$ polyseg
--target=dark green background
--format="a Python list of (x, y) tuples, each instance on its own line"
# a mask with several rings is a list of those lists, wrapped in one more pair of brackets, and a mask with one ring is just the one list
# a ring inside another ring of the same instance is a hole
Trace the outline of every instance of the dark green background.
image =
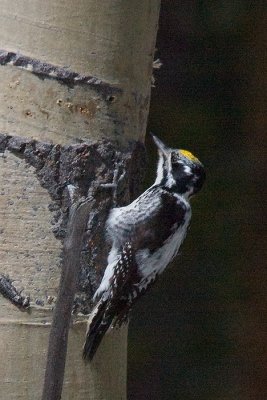
[[(193, 215), (191, 227), (180, 254), (153, 289), (136, 305), (130, 326), (129, 339), (128, 398), (132, 400), (152, 399), (254, 400), (263, 400), (267, 398), (266, 340), (267, 330), (266, 307), (266, 273), (264, 249), (264, 220), (266, 185), (264, 166), (264, 142), (266, 131), (266, 15), (263, 1), (163, 1), (161, 12), (156, 55), (163, 63), (162, 69), (155, 71), (157, 88), (153, 88), (148, 129), (152, 131), (172, 147), (184, 148), (193, 152), (205, 165), (207, 173), (206, 183), (199, 195), (192, 200)], [(156, 150), (148, 137), (147, 144), (149, 162), (146, 186), (151, 184), (155, 175)]]

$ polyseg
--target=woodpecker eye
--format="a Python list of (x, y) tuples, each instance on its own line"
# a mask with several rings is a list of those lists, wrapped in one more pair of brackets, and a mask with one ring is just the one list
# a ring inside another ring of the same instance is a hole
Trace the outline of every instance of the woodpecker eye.
[(171, 163), (173, 164), (178, 163), (179, 158), (179, 154), (176, 152), (172, 152), (171, 155)]

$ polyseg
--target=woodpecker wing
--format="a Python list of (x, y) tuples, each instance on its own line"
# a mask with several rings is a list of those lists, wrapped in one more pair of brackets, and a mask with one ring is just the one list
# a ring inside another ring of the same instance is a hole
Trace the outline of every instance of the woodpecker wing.
[[(118, 251), (119, 257), (121, 257), (121, 249), (125, 247), (125, 242), (129, 243), (132, 252), (127, 269), (122, 265), (119, 272), (122, 276), (124, 283), (119, 284), (120, 290), (124, 290), (126, 296), (128, 292), (129, 303), (131, 303), (142, 293), (144, 293), (153, 282), (163, 271), (176, 254), (185, 236), (191, 214), (191, 210), (189, 204), (182, 198), (159, 187), (155, 186), (149, 189), (128, 207), (129, 206), (113, 210), (108, 222), (109, 233), (113, 232), (113, 245)], [(119, 263), (107, 267), (104, 277), (98, 290), (96, 295), (101, 295), (105, 290), (109, 290), (112, 281), (117, 274)]]
[(190, 210), (190, 206), (182, 197), (172, 193), (158, 186), (152, 186), (130, 205), (125, 207), (113, 209), (107, 223), (107, 228), (109, 236), (111, 237), (117, 248), (122, 247), (127, 240), (130, 244), (135, 252), (146, 249), (152, 253), (158, 249), (162, 248), (164, 244), (184, 222), (186, 213)]
[[(113, 246), (116, 250), (116, 257), (107, 267), (101, 283), (96, 293), (96, 297), (100, 299), (92, 313), (92, 317), (89, 323), (83, 353), (84, 358), (92, 359), (102, 339), (110, 325), (115, 326), (127, 321), (128, 314), (134, 302), (152, 285), (171, 259), (179, 247), (179, 242), (176, 243), (175, 233), (184, 225), (185, 217), (189, 207), (183, 199), (159, 187), (155, 186), (150, 188), (129, 206), (113, 209), (107, 223), (108, 233), (113, 242)], [(170, 252), (171, 256), (167, 260), (159, 259), (161, 249), (166, 253)], [(170, 244), (174, 237), (174, 245)]]

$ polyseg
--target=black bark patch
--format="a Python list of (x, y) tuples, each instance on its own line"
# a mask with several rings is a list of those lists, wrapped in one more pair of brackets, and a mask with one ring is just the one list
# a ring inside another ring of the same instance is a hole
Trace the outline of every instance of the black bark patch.
[(13, 304), (21, 310), (23, 311), (27, 309), (29, 309), (28, 308), (30, 304), (30, 299), (31, 298), (22, 296), (21, 294), (13, 284), (12, 280), (7, 276), (0, 274), (0, 293), (6, 298)]
[(10, 136), (3, 134), (0, 133), (0, 153), (3, 153), (7, 147), (8, 140), (10, 139)]
[(114, 94), (122, 92), (122, 89), (116, 86), (110, 84), (94, 76), (81, 74), (52, 64), (43, 62), (40, 60), (28, 57), (19, 53), (11, 52), (0, 48), (0, 65), (11, 65), (18, 67), (34, 74), (43, 79), (53, 79), (72, 87), (76, 85), (86, 85), (94, 89), (104, 96), (104, 99), (108, 102), (110, 102), (110, 98), (114, 98)]
[(145, 153), (144, 146), (138, 142), (131, 142), (126, 152), (118, 151), (108, 140), (94, 141), (64, 146), (59, 144), (55, 145), (25, 138), (0, 134), (0, 148), (2, 152), (8, 150), (26, 161), (26, 163), (34, 167), (41, 186), (47, 190), (51, 198), (48, 208), (52, 214), (52, 230), (56, 238), (61, 240), (65, 238), (71, 200), (67, 186), (70, 184), (75, 186), (78, 197), (86, 197), (92, 188), (98, 188), (95, 192), (96, 204), (89, 217), (86, 230), (84, 234), (81, 256), (81, 266), (78, 292), (75, 301), (75, 310), (80, 312), (89, 313), (92, 296), (100, 282), (101, 277), (106, 267), (107, 256), (109, 249), (105, 239), (105, 224), (110, 208), (114, 206), (113, 201), (113, 189), (109, 187), (104, 187), (100, 184), (112, 183), (115, 171), (118, 175), (117, 200), (118, 206), (125, 205), (138, 196), (145, 165)]

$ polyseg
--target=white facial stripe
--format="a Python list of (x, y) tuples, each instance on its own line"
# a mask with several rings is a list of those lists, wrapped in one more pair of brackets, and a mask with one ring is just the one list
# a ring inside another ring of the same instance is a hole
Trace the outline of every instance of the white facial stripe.
[(184, 165), (184, 172), (188, 175), (192, 175), (192, 171), (190, 167), (188, 165)]
[(171, 173), (169, 173), (167, 177), (166, 185), (169, 189), (170, 188), (174, 185), (176, 184), (176, 183)]
[(155, 182), (155, 184), (160, 184), (163, 178), (163, 167), (164, 159), (162, 154), (160, 154), (158, 163), (157, 172), (157, 178)]

